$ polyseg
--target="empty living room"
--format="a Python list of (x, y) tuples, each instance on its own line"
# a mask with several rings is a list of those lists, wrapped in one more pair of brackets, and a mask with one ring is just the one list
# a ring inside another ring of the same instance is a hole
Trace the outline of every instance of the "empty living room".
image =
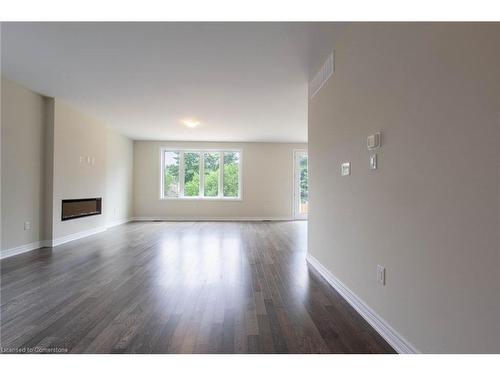
[(500, 366), (500, 24), (500, 14), (492, 9), (486, 21), (473, 11), (471, 19), (448, 19), (422, 11), (414, 22), (384, 22), (390, 20), (408, 21), (407, 13), (380, 13), (359, 23), (356, 8), (339, 20), (333, 11), (325, 15), (279, 17), (279, 6), (262, 19), (258, 8), (247, 16), (229, 15), (185, 16), (190, 7), (180, 5), (179, 16), (138, 10), (117, 19), (106, 6), (101, 17), (87, 16), (91, 9), (38, 18), (39, 7), (1, 17), (1, 236), (0, 265), (0, 360), (12, 371), (88, 371), (151, 371), (165, 364), (174, 372), (224, 373), (265, 371), (370, 371), (373, 366), (398, 374), (409, 369), (468, 372)]

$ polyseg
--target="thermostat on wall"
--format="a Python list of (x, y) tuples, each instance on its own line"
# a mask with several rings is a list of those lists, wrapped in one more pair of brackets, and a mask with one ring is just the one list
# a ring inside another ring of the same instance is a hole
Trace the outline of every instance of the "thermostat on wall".
[(382, 133), (378, 132), (367, 137), (367, 146), (368, 150), (371, 150), (379, 148), (381, 144), (381, 134)]

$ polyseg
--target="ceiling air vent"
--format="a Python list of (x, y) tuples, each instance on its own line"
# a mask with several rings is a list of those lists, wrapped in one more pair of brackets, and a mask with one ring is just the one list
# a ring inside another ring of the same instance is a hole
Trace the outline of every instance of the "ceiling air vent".
[(320, 90), (334, 72), (334, 50), (328, 57), (325, 62), (310, 82), (309, 85), (309, 98), (312, 99)]

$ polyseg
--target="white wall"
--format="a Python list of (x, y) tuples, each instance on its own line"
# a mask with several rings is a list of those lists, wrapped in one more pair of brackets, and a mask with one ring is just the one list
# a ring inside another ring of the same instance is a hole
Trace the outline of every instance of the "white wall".
[[(44, 98), (13, 82), (2, 78), (1, 83), (2, 94), (1, 129), (2, 155), (1, 159), (2, 187), (1, 191), (2, 195), (2, 236), (1, 249), (13, 248), (36, 242), (41, 240), (43, 229), (41, 214), (43, 202), (43, 187), (42, 180), (43, 172)], [(31, 230), (24, 230), (24, 221), (31, 221)]]
[[(293, 196), (293, 149), (307, 149), (307, 144), (263, 143), (224, 143), (202, 142), (168, 142), (134, 141), (134, 217), (153, 217), (186, 219), (193, 218), (219, 218), (224, 219), (239, 218), (256, 218), (291, 219), (293, 214), (292, 202)], [(160, 200), (160, 147), (201, 148), (225, 148), (242, 150), (242, 201), (174, 200)]]
[[(310, 191), (309, 252), (421, 352), (500, 352), (500, 303), (499, 206), (500, 32), (498, 24), (352, 24), (335, 43), (335, 74), (309, 104), (309, 151)], [(380, 129), (383, 133), (383, 146), (379, 151), (379, 170), (369, 171), (365, 137)], [(376, 283), (376, 264), (387, 267), (387, 284), (383, 287)], [(344, 161), (352, 161), (352, 176), (340, 177), (340, 163)]]

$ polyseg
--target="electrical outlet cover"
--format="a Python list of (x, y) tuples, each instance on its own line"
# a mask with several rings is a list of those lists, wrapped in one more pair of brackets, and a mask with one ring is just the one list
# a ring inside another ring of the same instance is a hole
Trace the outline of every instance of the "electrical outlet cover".
[(381, 265), (377, 265), (377, 280), (380, 284), (385, 285), (385, 268), (382, 266)]

